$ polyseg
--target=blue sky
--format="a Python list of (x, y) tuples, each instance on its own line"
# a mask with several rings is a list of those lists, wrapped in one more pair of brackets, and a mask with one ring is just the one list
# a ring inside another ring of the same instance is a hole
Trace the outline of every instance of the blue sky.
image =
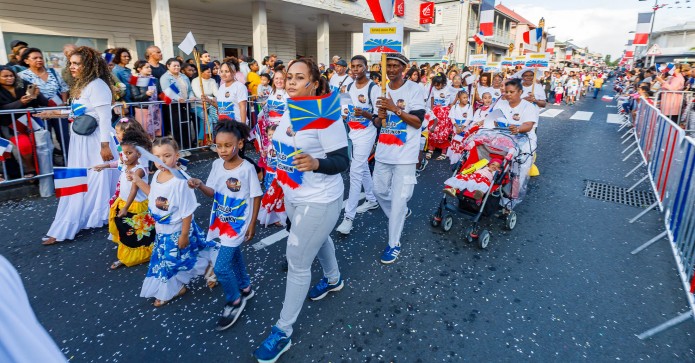
[[(498, 0), (497, 4), (503, 4), (531, 21), (536, 22), (543, 16), (546, 21), (546, 27), (556, 27), (547, 31), (556, 35), (557, 41), (573, 39), (573, 43), (582, 46), (588, 46), (590, 50), (612, 55), (613, 59), (621, 54), (627, 41), (632, 35), (627, 32), (634, 30), (636, 25), (637, 13), (650, 11), (654, 4), (654, 0), (641, 1), (633, 0)], [(666, 7), (657, 11), (656, 20), (654, 30), (683, 23), (689, 20), (695, 22), (695, 0), (691, 0), (687, 3), (683, 0), (659, 0), (660, 4), (670, 4)]]

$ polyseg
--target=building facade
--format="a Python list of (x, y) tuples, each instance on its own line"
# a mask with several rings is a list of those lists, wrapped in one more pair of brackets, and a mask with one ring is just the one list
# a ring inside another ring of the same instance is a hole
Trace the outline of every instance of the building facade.
[[(221, 59), (227, 56), (249, 55), (259, 60), (265, 55), (275, 54), (282, 60), (294, 59), (297, 55), (310, 56), (327, 65), (333, 55), (344, 57), (362, 53), (362, 23), (374, 21), (365, 1), (339, 0), (195, 0), (121, 0), (117, 1), (97, 0), (40, 0), (16, 1), (0, 0), (0, 42), (5, 48), (0, 54), (0, 63), (6, 63), (12, 40), (22, 40), (43, 50), (48, 58), (63, 63), (62, 46), (68, 43), (91, 46), (101, 50), (108, 48), (123, 47), (130, 49), (134, 60), (143, 58), (145, 49), (151, 45), (158, 45), (166, 58), (182, 54), (176, 46), (191, 30), (200, 46), (210, 53), (213, 59)], [(410, 33), (428, 30), (419, 24), (419, 0), (405, 0), (405, 16), (395, 18), (405, 26), (404, 48), (407, 54)]]
[[(652, 32), (649, 43), (649, 48), (656, 44), (660, 49), (661, 55), (654, 56), (654, 63), (675, 62), (695, 62), (695, 21), (691, 21)], [(644, 61), (648, 48), (643, 46), (635, 48), (635, 59)], [(651, 57), (647, 57), (647, 63), (651, 65), (652, 61)]]

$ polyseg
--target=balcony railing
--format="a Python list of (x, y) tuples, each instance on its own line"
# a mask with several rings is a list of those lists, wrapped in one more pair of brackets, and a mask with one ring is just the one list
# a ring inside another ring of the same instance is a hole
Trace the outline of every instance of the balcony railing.
[[(514, 40), (511, 35), (511, 32), (500, 29), (496, 29), (492, 37), (486, 37), (484, 42), (494, 45), (507, 47)], [(479, 31), (477, 26), (469, 26), (468, 33), (471, 38)]]

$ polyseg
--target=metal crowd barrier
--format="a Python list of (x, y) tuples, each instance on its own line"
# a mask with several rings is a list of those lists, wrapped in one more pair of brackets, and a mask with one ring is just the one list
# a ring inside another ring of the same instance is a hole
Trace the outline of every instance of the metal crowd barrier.
[(635, 146), (635, 148), (623, 161), (638, 151), (641, 158), (640, 163), (625, 176), (627, 177), (643, 165), (646, 165), (646, 175), (629, 189), (630, 191), (648, 179), (656, 197), (656, 202), (629, 221), (633, 223), (657, 206), (664, 214), (664, 231), (630, 253), (636, 254), (667, 236), (671, 246), (690, 309), (686, 312), (637, 336), (641, 339), (645, 339), (695, 316), (695, 281), (694, 277), (695, 257), (695, 176), (695, 140), (686, 136), (685, 131), (676, 123), (642, 98), (638, 104), (631, 128), (626, 134), (633, 134), (635, 141), (623, 153)]
[[(36, 175), (32, 177), (26, 177), (28, 168), (22, 160), (18, 146), (13, 144), (13, 156), (19, 167), (19, 178), (10, 179), (5, 158), (0, 159), (4, 181), (0, 182), (0, 188), (9, 185), (30, 182), (41, 178), (41, 183), (50, 183), (51, 191), (46, 193), (42, 192), (42, 196), (48, 196), (52, 195), (52, 180), (44, 177), (53, 176), (53, 154), (55, 141), (61, 144), (60, 140), (54, 140), (48, 128), (49, 125), (59, 130), (60, 134), (69, 140), (70, 127), (64, 128), (60, 119), (40, 120), (28, 117), (44, 111), (59, 110), (71, 110), (67, 105), (62, 107), (49, 107), (8, 110), (0, 110), (0, 118), (10, 117), (12, 127), (0, 127), (0, 136), (9, 140), (17, 140), (22, 133), (17, 132), (20, 124), (27, 123), (35, 127), (29, 127), (27, 135), (31, 141), (33, 162), (30, 169), (37, 169)], [(162, 101), (155, 101), (124, 103), (116, 103), (112, 105), (112, 113), (116, 116), (114, 122), (118, 122), (118, 116), (129, 116), (144, 124), (147, 132), (147, 122), (152, 120), (142, 117), (147, 114), (150, 118), (150, 106), (155, 106), (156, 117), (161, 122), (154, 131), (155, 136), (172, 135), (181, 147), (181, 151), (190, 152), (208, 147), (198, 140), (202, 114), (202, 102), (198, 100), (189, 100), (185, 102), (166, 104)], [(254, 126), (260, 111), (259, 104), (249, 97), (247, 104), (247, 123), (250, 127)], [(68, 154), (66, 148), (61, 146), (61, 150), (63, 161), (67, 166)], [(214, 120), (210, 120), (210, 128), (214, 128)], [(37, 123), (44, 125), (36, 128)]]

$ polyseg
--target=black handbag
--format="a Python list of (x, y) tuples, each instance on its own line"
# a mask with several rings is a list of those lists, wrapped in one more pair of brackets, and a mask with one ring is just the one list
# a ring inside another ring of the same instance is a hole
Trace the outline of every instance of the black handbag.
[(98, 125), (97, 120), (93, 117), (89, 115), (82, 115), (77, 117), (73, 120), (72, 127), (72, 131), (79, 135), (84, 136), (88, 136), (92, 134), (97, 129)]

